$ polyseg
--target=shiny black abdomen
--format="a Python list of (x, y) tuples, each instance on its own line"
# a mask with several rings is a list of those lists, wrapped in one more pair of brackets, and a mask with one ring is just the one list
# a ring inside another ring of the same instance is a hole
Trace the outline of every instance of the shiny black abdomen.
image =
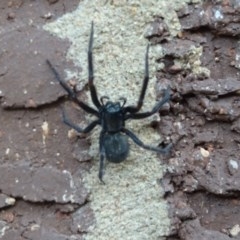
[(113, 134), (106, 134), (104, 137), (104, 144), (106, 157), (108, 161), (116, 163), (119, 163), (123, 161), (127, 158), (129, 151), (129, 147), (128, 138), (127, 136), (120, 133), (115, 133)]

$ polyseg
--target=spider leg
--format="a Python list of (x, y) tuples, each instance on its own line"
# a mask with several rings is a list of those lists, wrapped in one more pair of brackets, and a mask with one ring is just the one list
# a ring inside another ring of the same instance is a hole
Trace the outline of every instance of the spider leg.
[(105, 155), (104, 139), (105, 132), (103, 131), (101, 131), (100, 136), (99, 142), (100, 150), (100, 158), (99, 173), (99, 179), (104, 185), (105, 183), (102, 178), (103, 178), (104, 172), (104, 161), (106, 156)]
[(125, 116), (125, 120), (130, 119), (139, 119), (146, 118), (154, 114), (155, 113), (157, 113), (164, 104), (169, 101), (170, 97), (170, 94), (169, 87), (166, 89), (164, 89), (164, 96), (161, 101), (160, 101), (155, 105), (151, 111), (140, 113), (135, 113), (129, 114)]
[(62, 114), (63, 122), (67, 125), (75, 130), (80, 133), (87, 133), (91, 131), (97, 124), (100, 124), (100, 121), (98, 120), (96, 120), (91, 123), (86, 127), (82, 129), (82, 128), (75, 124), (70, 120), (67, 117), (64, 110), (62, 108)]
[(68, 94), (70, 98), (84, 110), (89, 113), (93, 114), (93, 115), (97, 116), (99, 115), (97, 111), (86, 104), (78, 99), (75, 91), (74, 91), (68, 86), (66, 82), (62, 80), (59, 74), (55, 68), (53, 66), (49, 60), (46, 60), (46, 62), (52, 71), (56, 79), (59, 83), (64, 89)]
[(94, 78), (93, 67), (92, 50), (93, 40), (94, 29), (94, 25), (92, 21), (91, 26), (91, 30), (89, 42), (88, 53), (88, 69), (89, 77), (88, 81), (91, 95), (92, 100), (95, 106), (99, 109), (101, 106), (101, 104), (97, 96), (97, 92), (93, 82)]
[(148, 43), (145, 58), (145, 72), (144, 79), (140, 95), (138, 101), (137, 106), (129, 106), (125, 108), (125, 112), (134, 113), (138, 112), (141, 108), (143, 104), (144, 99), (148, 84), (149, 80), (149, 63), (148, 59), (149, 53), (149, 45)]
[(126, 128), (122, 128), (121, 132), (122, 131), (123, 132), (131, 138), (136, 144), (145, 149), (153, 151), (164, 154), (170, 153), (169, 152), (172, 147), (172, 143), (168, 144), (167, 146), (163, 148), (150, 146), (143, 143), (134, 133), (127, 129)]

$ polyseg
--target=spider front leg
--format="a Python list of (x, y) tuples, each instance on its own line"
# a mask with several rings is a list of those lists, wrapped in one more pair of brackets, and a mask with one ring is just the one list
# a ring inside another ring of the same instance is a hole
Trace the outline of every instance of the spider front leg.
[(92, 21), (91, 26), (91, 30), (89, 42), (88, 53), (88, 66), (89, 80), (88, 78), (89, 87), (91, 95), (92, 101), (97, 108), (99, 109), (101, 106), (101, 104), (97, 96), (97, 92), (93, 82), (94, 78), (93, 67), (92, 50), (93, 40), (94, 29), (94, 25)]
[(83, 102), (78, 99), (75, 91), (72, 90), (65, 81), (62, 80), (59, 74), (55, 68), (53, 66), (49, 60), (46, 60), (46, 62), (52, 71), (56, 79), (63, 88), (68, 94), (70, 98), (84, 110), (89, 113), (94, 114), (96, 116), (98, 116), (99, 115), (97, 111)]
[(86, 127), (82, 129), (82, 128), (75, 124), (70, 120), (67, 117), (64, 110), (62, 108), (62, 114), (63, 122), (67, 125), (75, 130), (80, 133), (87, 133), (91, 131), (96, 125), (100, 124), (100, 121), (98, 120), (96, 120), (91, 123)]
[(123, 128), (122, 131), (123, 132), (131, 138), (136, 144), (145, 149), (153, 151), (164, 154), (170, 153), (169, 152), (172, 147), (172, 143), (168, 144), (167, 146), (163, 148), (150, 146), (143, 143), (134, 133), (129, 130), (125, 128)]
[(143, 104), (144, 99), (148, 84), (149, 80), (149, 63), (148, 59), (149, 53), (149, 45), (148, 43), (145, 58), (145, 72), (144, 79), (140, 95), (138, 101), (137, 106), (131, 106), (125, 107), (125, 112), (134, 113), (138, 112), (141, 108)]
[(140, 113), (131, 113), (126, 115), (124, 119), (126, 120), (129, 119), (139, 119), (146, 118), (156, 113), (160, 110), (162, 106), (170, 100), (170, 89), (169, 87), (166, 89), (164, 89), (164, 96), (161, 101), (160, 101), (155, 105), (151, 111)]

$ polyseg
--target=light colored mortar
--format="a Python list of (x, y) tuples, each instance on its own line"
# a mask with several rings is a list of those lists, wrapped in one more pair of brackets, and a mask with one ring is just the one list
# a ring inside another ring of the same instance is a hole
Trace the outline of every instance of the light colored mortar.
[[(103, 0), (90, 0), (80, 2), (79, 6), (74, 12), (66, 14), (54, 22), (45, 26), (45, 29), (60, 37), (69, 39), (72, 43), (67, 56), (84, 70), (80, 73), (69, 73), (69, 77), (73, 75), (78, 75), (80, 86), (87, 83), (87, 50), (90, 31), (90, 24), (93, 19), (95, 25), (94, 44), (93, 50), (94, 54), (95, 82), (99, 95), (108, 95), (112, 100), (116, 100), (120, 97), (127, 97), (129, 105), (136, 103), (139, 95), (144, 73), (144, 58), (147, 42), (144, 38), (144, 33), (149, 27), (149, 23), (153, 21), (154, 17), (159, 15), (164, 16), (172, 35), (176, 35), (181, 28), (174, 10), (182, 7), (188, 1), (178, 0), (167, 1), (148, 0), (136, 1), (132, 0), (128, 1), (120, 0), (111, 1)], [(121, 164), (107, 164), (104, 179), (106, 186), (100, 184), (97, 176), (99, 166), (98, 143), (99, 129), (95, 129), (89, 136), (91, 140), (91, 146), (90, 153), (96, 161), (90, 172), (85, 174), (84, 181), (91, 194), (91, 205), (96, 217), (97, 225), (91, 228), (84, 238), (89, 239), (115, 240), (122, 239), (140, 240), (149, 239), (166, 239), (162, 237), (168, 233), (170, 222), (168, 218), (167, 205), (162, 197), (161, 188), (157, 182), (162, 176), (164, 165), (159, 161), (159, 157), (153, 152), (144, 150), (137, 146), (131, 144), (131, 152), (127, 160)], [(160, 141), (160, 136), (149, 127), (150, 118), (140, 121), (131, 121), (127, 123), (127, 127), (132, 130), (145, 142), (156, 146)], [(162, 55), (161, 48), (152, 46), (150, 50), (150, 66), (151, 77), (143, 110), (150, 110), (156, 102), (154, 87), (156, 80), (154, 76), (155, 68), (155, 59)], [(93, 120), (88, 115), (85, 123)], [(92, 104), (89, 97), (89, 104)]]

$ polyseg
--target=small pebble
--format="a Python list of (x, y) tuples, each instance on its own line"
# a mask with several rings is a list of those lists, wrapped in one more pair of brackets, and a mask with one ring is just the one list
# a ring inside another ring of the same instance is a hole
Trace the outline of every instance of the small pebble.
[(14, 205), (16, 201), (14, 198), (8, 197), (10, 198), (6, 198), (5, 201), (5, 203), (8, 205)]
[(204, 148), (200, 148), (201, 155), (206, 158), (207, 157), (209, 157), (209, 151), (205, 150)]
[(229, 232), (231, 233), (229, 234), (233, 237), (237, 237), (235, 236), (239, 235), (240, 231), (240, 225), (238, 224), (235, 225), (231, 228)]
[(231, 175), (233, 175), (238, 172), (239, 166), (238, 162), (236, 160), (232, 159), (231, 158), (228, 162), (228, 169)]

